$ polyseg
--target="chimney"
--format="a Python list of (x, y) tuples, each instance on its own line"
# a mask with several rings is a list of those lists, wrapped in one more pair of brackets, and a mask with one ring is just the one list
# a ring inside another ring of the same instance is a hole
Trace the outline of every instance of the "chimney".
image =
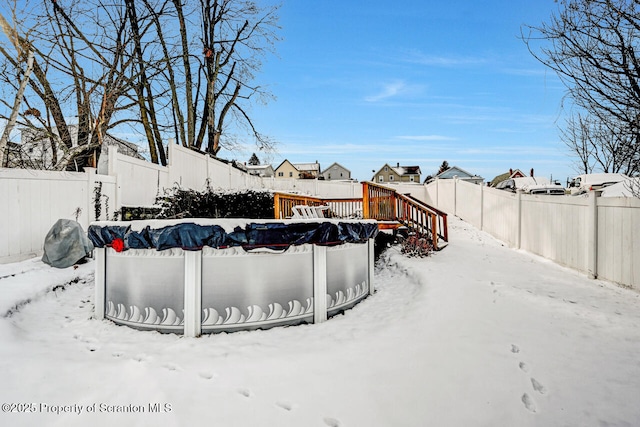
[(532, 167), (530, 171), (530, 176), (533, 177), (534, 177), (534, 170)]
[(399, 168), (400, 164), (399, 166), (399, 162), (397, 162), (397, 166), (395, 167)]
[(512, 174), (513, 176), (513, 171), (510, 167), (509, 172), (509, 173), (510, 178)]

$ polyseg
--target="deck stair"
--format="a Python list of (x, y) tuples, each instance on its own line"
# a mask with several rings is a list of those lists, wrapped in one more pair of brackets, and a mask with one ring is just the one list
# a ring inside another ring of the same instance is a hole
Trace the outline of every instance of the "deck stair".
[(332, 217), (336, 218), (355, 219), (359, 218), (377, 220), (380, 229), (394, 229), (402, 226), (407, 227), (410, 232), (414, 232), (431, 239), (434, 249), (439, 250), (445, 247), (448, 242), (447, 214), (407, 194), (400, 194), (395, 189), (383, 186), (370, 182), (363, 182), (363, 198), (336, 199), (305, 196), (278, 192), (274, 196), (274, 217), (278, 219), (289, 218), (297, 216), (296, 211), (300, 212), (300, 206), (319, 206)]

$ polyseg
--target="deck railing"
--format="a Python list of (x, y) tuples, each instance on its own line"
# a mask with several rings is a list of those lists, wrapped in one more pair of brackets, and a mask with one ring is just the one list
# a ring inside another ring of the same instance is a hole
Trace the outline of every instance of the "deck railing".
[(275, 193), (274, 198), (274, 218), (279, 219), (290, 218), (293, 214), (293, 206), (301, 205), (312, 206), (329, 206), (330, 216), (338, 218), (363, 218), (363, 198), (358, 198), (338, 199), (324, 198), (320, 199), (315, 197), (285, 193)]
[(274, 218), (279, 219), (290, 218), (293, 214), (293, 206), (302, 205), (315, 206), (324, 205), (329, 207), (330, 216), (340, 218), (354, 218), (375, 219), (382, 222), (392, 222), (398, 225), (402, 224), (414, 231), (430, 238), (436, 251), (442, 248), (442, 241), (448, 242), (448, 235), (447, 214), (437, 209), (427, 205), (412, 196), (398, 193), (393, 189), (368, 182), (363, 182), (363, 198), (339, 199), (329, 199), (284, 193), (274, 193)]
[(447, 214), (420, 201), (412, 196), (399, 193), (393, 189), (365, 181), (363, 185), (363, 206), (365, 206), (365, 218), (372, 218), (381, 221), (398, 221), (410, 229), (430, 238), (435, 249), (439, 250), (442, 246), (441, 240), (448, 243), (448, 233)]

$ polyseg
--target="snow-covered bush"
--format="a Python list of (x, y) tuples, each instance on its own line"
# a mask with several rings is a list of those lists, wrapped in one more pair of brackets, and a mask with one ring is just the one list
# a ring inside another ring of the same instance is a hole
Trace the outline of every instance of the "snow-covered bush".
[(267, 191), (245, 190), (240, 191), (214, 190), (207, 184), (205, 191), (185, 190), (176, 185), (162, 196), (158, 197), (156, 204), (161, 207), (157, 219), (180, 218), (239, 218), (272, 219), (274, 215), (273, 193)]

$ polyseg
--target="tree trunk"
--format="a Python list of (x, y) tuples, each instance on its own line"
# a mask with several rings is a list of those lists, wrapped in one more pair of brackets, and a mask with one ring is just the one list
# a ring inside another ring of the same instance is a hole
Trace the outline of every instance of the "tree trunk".
[(28, 84), (31, 73), (33, 69), (34, 58), (34, 54), (31, 49), (28, 54), (27, 67), (15, 98), (14, 105), (8, 122), (0, 139), (0, 167), (4, 166), (6, 147), (11, 133), (17, 120), (19, 110), (22, 103), (24, 92)]

